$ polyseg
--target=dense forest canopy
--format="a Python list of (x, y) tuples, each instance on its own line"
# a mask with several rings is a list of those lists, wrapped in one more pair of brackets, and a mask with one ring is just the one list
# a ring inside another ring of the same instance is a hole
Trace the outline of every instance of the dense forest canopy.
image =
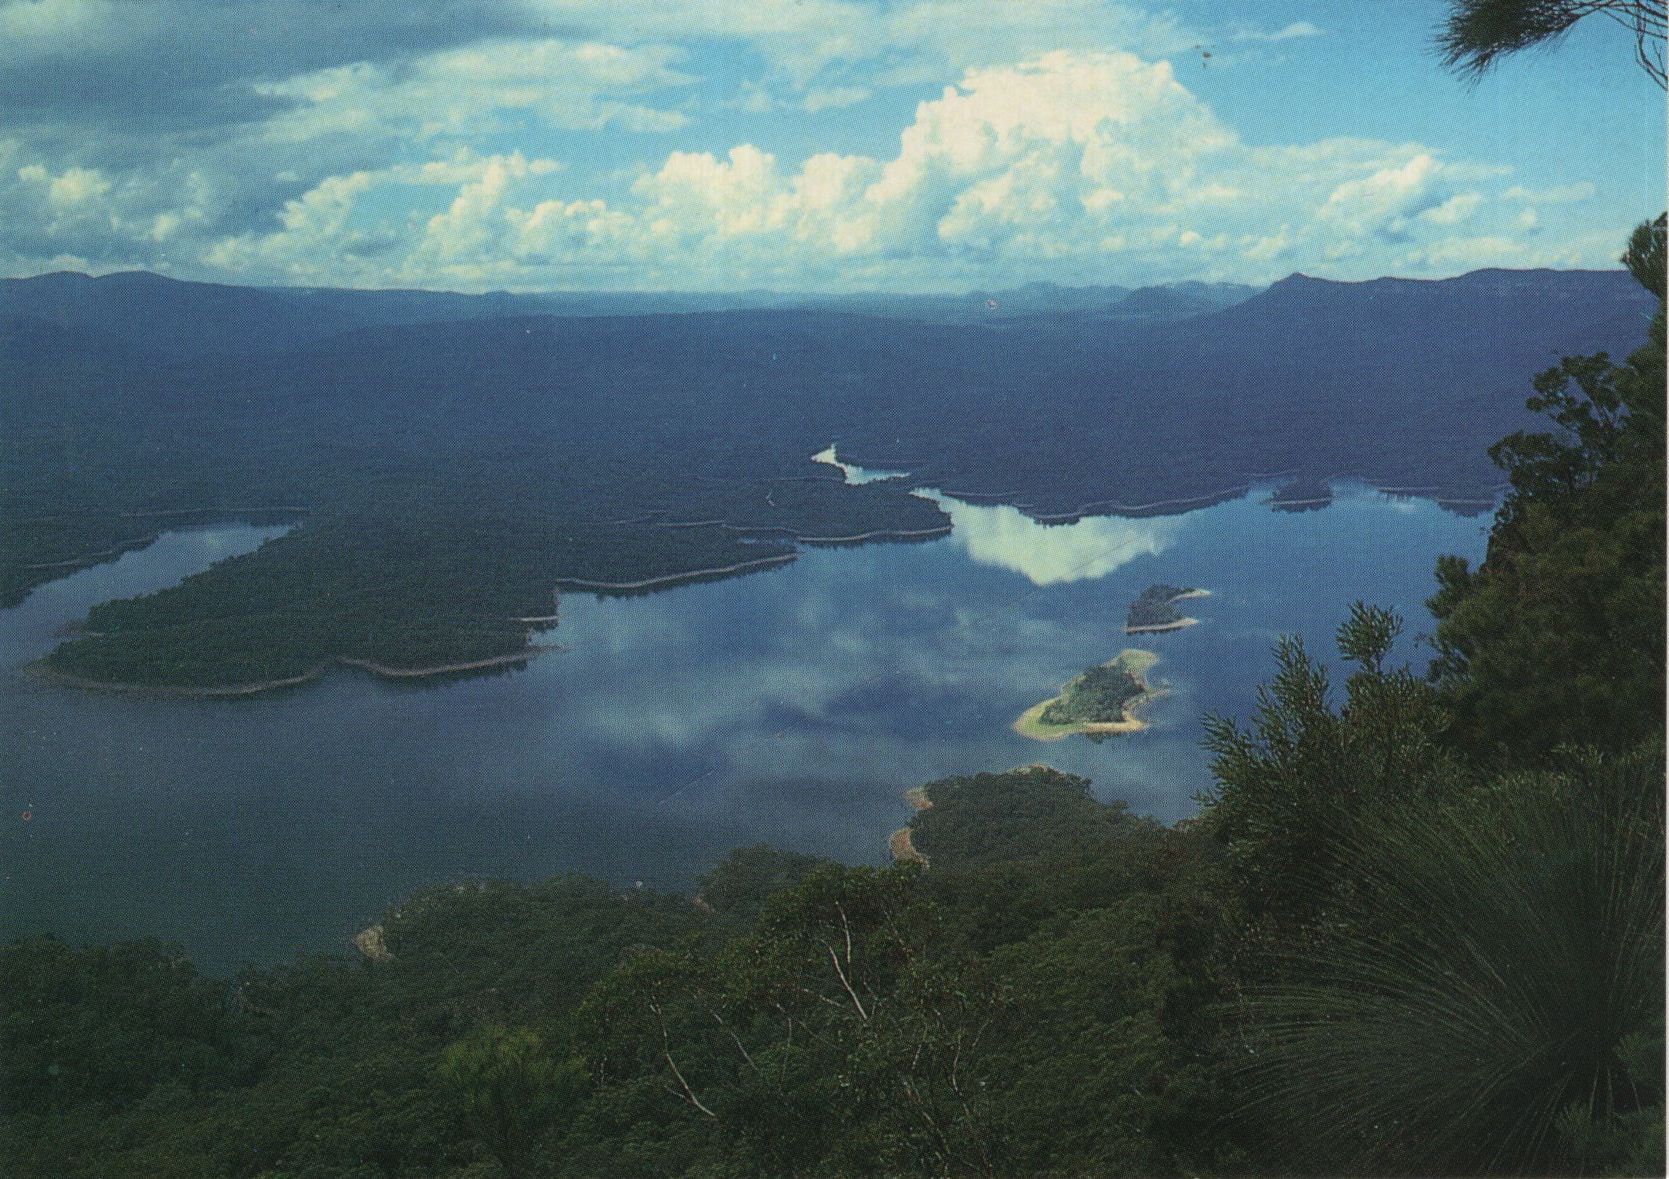
[[(14, 284), (0, 314), (0, 601), (179, 524), (229, 518), (294, 521), (292, 533), (159, 594), (104, 606), (48, 661), (57, 671), (92, 681), (207, 688), (295, 678), (343, 659), (407, 670), (515, 657), (528, 651), (528, 619), (550, 614), (552, 589), (652, 585), (789, 560), (797, 544), (920, 538), (945, 531), (945, 513), (909, 489), (921, 485), (1017, 504), (1043, 521), (1104, 512), (1167, 512), (1241, 494), (1254, 476), (1363, 479), (1487, 505), (1498, 480), (1483, 450), (1504, 433), (1530, 425), (1515, 382), (1564, 350), (1631, 349), (1642, 339), (1651, 299), (1623, 272), (1482, 271), (1451, 280), (1336, 283), (1295, 276), (1240, 302), (1177, 318), (1055, 311), (994, 323), (933, 322), (806, 308), (624, 316), (466, 316), (437, 295), (432, 324), (398, 320), (377, 291), (289, 301), (270, 291), (164, 283), (110, 312)], [(910, 472), (909, 480), (853, 486), (810, 457), (834, 441), (850, 462)], [(115, 278), (71, 284), (100, 292)]]
[(1044, 708), (1040, 718), (1045, 724), (1066, 725), (1083, 722), (1110, 722), (1122, 718), (1127, 703), (1142, 695), (1145, 686), (1123, 665), (1098, 665), (1087, 669), (1071, 681), (1061, 694)]
[[(1513, 435), (1494, 451), (1512, 486), (1478, 570), (1444, 566), (1434, 674), (1388, 662), (1403, 619), (1358, 603), (1337, 633), (1350, 672), (1339, 693), (1319, 660), (1290, 640), (1250, 723), (1212, 722), (1216, 784), (1197, 819), (1167, 827), (1094, 799), (1088, 782), (1041, 766), (928, 783), (911, 834), (929, 867), (853, 868), (755, 846), (715, 867), (692, 900), (571, 879), (438, 886), (388, 911), (360, 962), (322, 955), (231, 979), (203, 978), (174, 951), (152, 943), (78, 949), (34, 938), (0, 950), (6, 1169), (26, 1175), (674, 1175), (1657, 1174), (1663, 1169), (1663, 751), (1661, 662), (1642, 657), (1640, 635), (1662, 634), (1662, 565), (1662, 442), (1662, 312), (1649, 345), (1624, 362), (1572, 357), (1537, 380), (1534, 403), (1554, 429)], [(1504, 610), (1499, 597), (1567, 596), (1597, 574), (1610, 595), (1604, 613)], [(1606, 670), (1603, 713), (1573, 704), (1588, 686), (1543, 653), (1568, 646)], [(1662, 222), (1635, 235), (1630, 266), (1646, 282), (1662, 281)], [(1495, 678), (1530, 675), (1516, 696)]]
[(1177, 605), (1178, 600), (1188, 596), (1197, 595), (1199, 591), (1182, 587), (1157, 584), (1147, 588), (1131, 604), (1127, 612), (1125, 630), (1173, 627), (1185, 621), (1184, 615)]
[[(1405, 620), (1370, 604), (1339, 605), (1343, 683), (1298, 640), (1277, 642), (1274, 672), (1249, 719), (1210, 721), (1214, 781), (1198, 817), (1167, 827), (1096, 799), (1087, 781), (1041, 766), (928, 782), (910, 829), (929, 866), (853, 867), (756, 847), (732, 853), (689, 899), (578, 879), (442, 884), (388, 910), (360, 960), (321, 954), (230, 979), (201, 977), (175, 950), (152, 943), (76, 948), (38, 937), (0, 948), (0, 1171), (30, 1176), (450, 1177), (735, 1176), (1660, 1175), (1664, 1173), (1664, 867), (1665, 218), (1637, 228), (1623, 261), (1655, 311), (1643, 346), (1560, 358), (1532, 381), (1534, 425), (1509, 423), (1489, 453), (1509, 485), (1478, 568), (1447, 558), (1438, 567), (1431, 669), (1391, 662)], [(418, 563), (416, 519), (445, 498), (408, 480), (427, 414), (445, 419), (417, 364), (376, 385), (374, 364), (339, 385), (284, 380), (288, 359), (269, 372), (212, 385), (157, 379), (139, 397), (154, 410), (221, 398), (232, 411), (301, 388), (327, 423), (295, 471), (232, 431), (227, 452), (250, 464), (251, 488), (346, 497), (316, 504), (295, 545), (403, 524), (380, 550), (415, 596), (437, 566)], [(93, 487), (118, 468), (126, 373), (108, 372), (97, 414), (23, 420), (71, 461), (63, 516), (9, 533), (8, 551), (37, 555), (95, 536)], [(1582, 15), (1644, 6), (1547, 0), (1455, 0), (1452, 57), (1474, 67), (1557, 34)], [(375, 488), (356, 498), (331, 481), (328, 440), (353, 449), (357, 381), (414, 408), (408, 433), (379, 451)], [(220, 590), (242, 575), (231, 565), (175, 594), (109, 608), (113, 634), (211, 625), (238, 633)], [(108, 514), (218, 483), (184, 464), (109, 483)], [(309, 641), (336, 652), (345, 616), (374, 639), (381, 603), (342, 613), (355, 579), (341, 577)], [(677, 455), (706, 474), (745, 455), (783, 479), (799, 468), (752, 437), (722, 455)], [(460, 597), (437, 590), (422, 615), (443, 643)], [(791, 320), (758, 321), (771, 345), (818, 348)], [(541, 569), (493, 606), (521, 609)], [(1039, 498), (1075, 494), (1069, 462)], [(572, 475), (598, 502), (642, 510)], [(7, 446), (8, 475), (34, 461)], [(9, 387), (53, 390), (40, 372)], [(864, 324), (883, 351), (903, 342)], [(451, 523), (479, 523), (469, 499)], [(1662, 26), (1639, 32), (1643, 59)]]

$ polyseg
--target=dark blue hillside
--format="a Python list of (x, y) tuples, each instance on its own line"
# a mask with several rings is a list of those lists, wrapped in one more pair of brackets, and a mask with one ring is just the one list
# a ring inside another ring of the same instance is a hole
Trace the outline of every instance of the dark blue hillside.
[(1320, 355), (1332, 349), (1376, 351), (1397, 342), (1458, 348), (1476, 343), (1509, 353), (1538, 348), (1536, 333), (1539, 325), (1566, 325), (1554, 338), (1584, 331), (1608, 318), (1638, 319), (1631, 348), (1653, 311), (1651, 297), (1624, 271), (1483, 270), (1444, 280), (1381, 279), (1346, 284), (1295, 273), (1247, 300), (1212, 317), (1203, 342), (1208, 349), (1215, 343), (1244, 347), (1277, 341), (1288, 350)]
[(641, 316), (762, 309), (795, 308), (945, 324), (988, 324), (1028, 318), (1076, 315), (1125, 319), (1172, 318), (1224, 306), (1251, 293), (1253, 289), (1229, 284), (1184, 283), (1132, 292), (1123, 287), (1066, 288), (1039, 282), (1011, 290), (950, 295), (860, 293), (823, 295), (754, 291), (719, 293), (622, 291), (464, 294), (444, 291), (307, 288), (254, 288), (182, 281), (142, 271), (96, 276), (62, 272), (21, 279), (0, 279), (0, 335), (20, 331), (31, 321), (95, 334), (106, 351), (156, 358), (272, 354), (295, 350), (343, 332), (360, 328), (543, 315), (569, 317)]
[(88, 333), (106, 353), (136, 356), (191, 356), (209, 353), (236, 354), (293, 346), (317, 336), (316, 317), (284, 300), (255, 288), (184, 282), (145, 272), (120, 273), (96, 278), (77, 273), (61, 272), (28, 279), (0, 280), (0, 335), (9, 334), (27, 322), (46, 323), (67, 331)]
[[(147, 277), (32, 280), (63, 311), (56, 321), (1, 315), (0, 588), (11, 599), (71, 561), (139, 540), (159, 512), (235, 517), (252, 506), (307, 508), (307, 523), (283, 539), (151, 601), (102, 609), (96, 638), (73, 643), (75, 670), (96, 678), (140, 678), (166, 663), (174, 680), (225, 682), (295, 675), (334, 655), (400, 666), (461, 663), (515, 652), (526, 636), (504, 620), (541, 613), (556, 582), (638, 583), (787, 555), (786, 541), (919, 534), (946, 526), (937, 508), (895, 483), (850, 487), (809, 456), (834, 441), (849, 461), (911, 472), (913, 482), (1003, 499), (1046, 519), (1086, 513), (1166, 513), (1240, 492), (1252, 477), (1280, 472), (1300, 485), (1348, 474), (1437, 496), (1486, 496), (1497, 480), (1485, 448), (1523, 423), (1531, 376), (1566, 353), (1625, 352), (1643, 339), (1649, 298), (1622, 273), (1492, 271), (1439, 282), (1337, 283), (1295, 276), (1231, 307), (1186, 318), (1089, 321), (1075, 313), (972, 326), (809, 309), (755, 309), (648, 316), (518, 316), (357, 327), (295, 310), (316, 295), (191, 286)], [(204, 356), (198, 335), (223, 346)]]

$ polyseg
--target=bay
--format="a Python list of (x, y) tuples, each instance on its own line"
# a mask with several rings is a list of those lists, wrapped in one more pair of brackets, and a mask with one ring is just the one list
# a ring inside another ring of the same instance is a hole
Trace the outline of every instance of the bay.
[[(1271, 510), (1269, 488), (1184, 515), (1040, 525), (1013, 508), (941, 500), (956, 525), (950, 536), (924, 543), (808, 549), (790, 566), (634, 598), (563, 594), (560, 625), (541, 636), (561, 646), (517, 671), (437, 684), (394, 683), (343, 670), (300, 689), (251, 699), (196, 700), (76, 691), (25, 677), (20, 670), (95, 602), (166, 586), (217, 559), (250, 549), (278, 530), (231, 526), (168, 534), (146, 549), (44, 586), (0, 619), (0, 935), (50, 932), (73, 943), (145, 936), (176, 942), (211, 972), (285, 959), (299, 950), (344, 950), (352, 933), (413, 890), (447, 880), (585, 872), (624, 887), (686, 888), (731, 847), (762, 842), (858, 862), (884, 862), (887, 834), (908, 818), (902, 790), (937, 777), (1043, 762), (1093, 779), (1097, 794), (1168, 821), (1192, 814), (1211, 777), (1199, 740), (1205, 713), (1246, 718), (1275, 666), (1269, 648), (1279, 634), (1298, 634), (1320, 655), (1355, 598), (1400, 609), (1410, 623), (1399, 655), (1421, 665), (1428, 656), (1416, 643), (1438, 553), (1481, 557), (1488, 517), (1458, 517), (1432, 503), (1341, 484), (1331, 505), (1299, 513)], [(1012, 733), (1011, 720), (1078, 672), (1132, 645), (1155, 651), (1166, 694), (1146, 709), (1147, 730), (1097, 744), (1081, 738), (1045, 744)], [(1186, 606), (1200, 624), (1164, 635), (1124, 636), (1127, 603), (1156, 581), (1212, 591)]]

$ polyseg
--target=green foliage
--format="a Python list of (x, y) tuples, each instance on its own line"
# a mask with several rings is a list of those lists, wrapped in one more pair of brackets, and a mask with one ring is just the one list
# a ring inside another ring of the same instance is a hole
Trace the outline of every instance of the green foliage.
[(960, 871), (988, 864), (1029, 860), (1049, 852), (1083, 844), (1100, 847), (1148, 824), (1127, 815), (1124, 803), (1099, 804), (1090, 793), (1090, 780), (1036, 764), (997, 774), (988, 773), (938, 780), (923, 787), (930, 808), (917, 812), (911, 824), (915, 846), (947, 871)]
[(660, 1147), (640, 1146), (642, 1166), (680, 1143), (713, 1166), (769, 1175), (811, 1172), (847, 1175), (904, 1173), (989, 1174), (986, 1134), (973, 1072), (978, 1042), (993, 998), (976, 965), (933, 956), (935, 914), (917, 898), (917, 873), (909, 867), (881, 871), (830, 866), (771, 899), (755, 931), (712, 962), (664, 952), (635, 956), (598, 988), (587, 1004), (584, 1042), (594, 1045), (591, 1065), (607, 1091), (630, 1101), (654, 1084), (672, 1104), (654, 1122)]
[(1351, 605), (1349, 620), (1338, 628), (1336, 639), (1339, 652), (1346, 660), (1359, 666), (1370, 677), (1384, 679), (1386, 661), (1403, 629), (1403, 620), (1394, 612), (1358, 601)]
[(1351, 878), (1350, 842), (1393, 807), (1434, 801), (1454, 791), (1465, 775), (1440, 740), (1449, 721), (1438, 693), (1404, 668), (1388, 670), (1383, 665), (1402, 622), (1394, 614), (1358, 603), (1337, 636), (1339, 651), (1359, 668), (1347, 679), (1345, 701), (1336, 712), (1331, 704), (1328, 672), (1292, 637), (1276, 644), (1277, 674), (1260, 696), (1249, 728), (1223, 718), (1208, 718), (1206, 746), (1214, 755), (1215, 789), (1205, 797), (1201, 823), (1224, 846), (1238, 901), (1253, 922), (1291, 930), (1314, 923)]
[(509, 1029), (487, 1026), (446, 1048), (440, 1066), (440, 1077), (461, 1116), (511, 1179), (531, 1174), (537, 1144), (579, 1100), (586, 1075), (577, 1063), (552, 1059), (539, 1035), (527, 1028)]
[[(1289, 962), (1286, 978), (1243, 996), (1248, 1081), (1256, 1115), (1284, 1144), (1325, 1169), (1406, 1173), (1584, 1173), (1650, 1147), (1648, 1124), (1662, 1119), (1663, 862), (1662, 757), (1660, 747), (1619, 759), (1567, 755), (1559, 772), (1507, 778), (1465, 805), (1398, 807), (1343, 844), (1361, 885), (1341, 903), (1335, 929)], [(1656, 1052), (1641, 1051), (1655, 1034)]]
[[(243, 329), (204, 354), (201, 317), (159, 300), (112, 324), (65, 299), (60, 328), (18, 320), (19, 304), (0, 311), (0, 602), (181, 524), (248, 519), (299, 523), (289, 535), (168, 591), (98, 611), (97, 625), (53, 660), (63, 672), (159, 686), (218, 686), (292, 676), (337, 659), (357, 659), (409, 671), (524, 653), (528, 617), (549, 616), (553, 586), (639, 582), (791, 555), (794, 537), (814, 544), (877, 533), (942, 532), (947, 515), (898, 480), (851, 486), (808, 457), (837, 437), (850, 457), (901, 461), (941, 485), (1005, 488), (1041, 517), (1075, 513), (1088, 503), (1190, 500), (1292, 459), (1305, 477), (1370, 467), (1392, 482), (1475, 486), (1490, 476), (1480, 449), (1518, 415), (1471, 397), (1506, 356), (1540, 356), (1547, 331), (1594, 349), (1613, 332), (1558, 321), (1572, 297), (1619, 309), (1632, 300), (1604, 275), (1543, 275), (1552, 299), (1513, 294), (1514, 323), (1498, 315), (1499, 278), (1361, 289), (1303, 280), (1226, 313), (1208, 348), (1182, 326), (1060, 319), (955, 328), (821, 311), (483, 320), (369, 328), (338, 336), (367, 292), (310, 293), (305, 349), (287, 332), (251, 331), (273, 313), (269, 293), (225, 288), (196, 295), (237, 314)], [(1108, 413), (1109, 374), (1144, 374)], [(1501, 349), (1459, 348), (1482, 330), (1497, 333)], [(1014, 439), (1052, 438), (1048, 462)], [(1433, 347), (1408, 348), (1411, 323)], [(1361, 396), (1328, 397), (1344, 381)]]
[[(598, 1137), (607, 1118), (610, 1174), (896, 1175), (1163, 1174), (1219, 1155), (1210, 1069), (1199, 1049), (1201, 1014), (1213, 994), (1197, 967), (1206, 904), (1195, 836), (1169, 832), (1092, 800), (1082, 779), (1035, 769), (934, 783), (918, 822), (944, 821), (931, 870), (821, 868), (773, 897), (752, 931), (712, 956), (675, 950), (634, 953), (591, 993), (577, 1033), (599, 1085), (589, 1111)], [(955, 835), (1015, 811), (966, 862)], [(601, 1169), (600, 1154), (573, 1165)]]
[(1192, 592), (1188, 589), (1166, 584), (1156, 584), (1147, 588), (1129, 607), (1125, 624), (1127, 628), (1166, 626), (1182, 621), (1183, 615), (1174, 602), (1179, 596)]
[(1662, 298), (1666, 290), (1666, 237), (1669, 233), (1669, 214), (1660, 214), (1655, 221), (1639, 224), (1633, 231), (1625, 251), (1620, 260), (1642, 287)]
[(1163, 889), (1178, 878), (1192, 879), (1198, 840), (1129, 814), (1122, 802), (1101, 803), (1092, 797), (1087, 779), (1035, 765), (1001, 773), (945, 779), (923, 788), (931, 808), (916, 813), (911, 824), (913, 845), (930, 853), (931, 870), (924, 875), (921, 887), (937, 904), (946, 944), (981, 954), (1025, 937), (1059, 914), (1121, 904), (1139, 892)]
[(1537, 375), (1532, 382), (1538, 394), (1526, 400), (1527, 409), (1550, 417), (1560, 429), (1560, 434), (1515, 432), (1490, 448), (1491, 459), (1513, 476), (1515, 494), (1505, 522), (1533, 502), (1578, 495), (1592, 485), (1600, 472), (1617, 459), (1623, 431), (1623, 399), (1618, 380), (1622, 373), (1603, 352), (1591, 357), (1565, 357), (1559, 366)]
[[(1664, 690), (1665, 328), (1661, 304), (1646, 344), (1619, 367), (1603, 355), (1571, 358), (1537, 377), (1530, 407), (1551, 417), (1556, 431), (1512, 434), (1490, 451), (1513, 486), (1492, 530), (1486, 559), (1476, 571), (1456, 557), (1438, 563), (1439, 590), (1429, 604), (1438, 621), (1432, 676), (1441, 685), (1455, 715), (1454, 736), (1462, 749), (1509, 765), (1572, 741), (1623, 750), (1661, 728)], [(1634, 273), (1662, 296), (1663, 218), (1637, 229), (1625, 259)]]
[(1144, 685), (1124, 666), (1106, 666), (1098, 665), (1087, 669), (1068, 683), (1058, 698), (1052, 701), (1043, 709), (1040, 718), (1045, 724), (1066, 725), (1083, 722), (1097, 723), (1118, 721), (1123, 718), (1125, 704), (1144, 693)]
[[(700, 903), (565, 877), (530, 885), (467, 882), (425, 890), (384, 915), (379, 961), (313, 957), (225, 982), (201, 978), (173, 952), (148, 944), (76, 950), (39, 938), (0, 949), (0, 1170), (9, 1175), (485, 1179), (490, 1175), (699, 1179), (1329, 1173), (1663, 1173), (1663, 318), (1646, 348), (1622, 365), (1576, 357), (1538, 380), (1536, 403), (1558, 432), (1509, 436), (1496, 450), (1514, 482), (1480, 570), (1441, 564), (1435, 684), (1389, 664), (1402, 619), (1358, 602), (1336, 638), (1352, 670), (1336, 703), (1326, 669), (1292, 638), (1276, 645), (1277, 671), (1248, 723), (1208, 722), (1216, 782), (1199, 819), (1167, 827), (1095, 800), (1088, 780), (1040, 766), (930, 782), (911, 834), (932, 867), (852, 868), (760, 847), (738, 850), (703, 879)], [(427, 588), (393, 541), (363, 558), (397, 583), (381, 600), (338, 594), (359, 576), (325, 580), (326, 611), (280, 559), (242, 606), (224, 595), (237, 578), (187, 582), (175, 595), (105, 608), (97, 622), (165, 654), (153, 627), (211, 627), (252, 671), (274, 652), (259, 628), (286, 627), (321, 651), (382, 649), (389, 602), (419, 602), (412, 640), (430, 655), (486, 639), (446, 612), (459, 587)], [(1662, 220), (1630, 242), (1629, 268), (1662, 286)], [(546, 573), (527, 567), (491, 592), (506, 612)], [(221, 675), (204, 663), (157, 674)], [(73, 658), (117, 658), (95, 644)]]
[(700, 878), (698, 895), (703, 903), (719, 914), (749, 926), (772, 894), (798, 883), (814, 870), (831, 862), (823, 858), (778, 850), (763, 844), (732, 850), (721, 863)]
[[(533, 1029), (550, 1050), (556, 1080), (573, 1080), (565, 1026), (590, 988), (632, 947), (685, 945), (711, 925), (686, 899), (638, 893), (623, 896), (598, 882), (561, 878), (529, 886), (491, 884), (431, 889), (402, 904), (382, 922), (393, 959), (372, 963), (319, 957), (241, 976), (234, 984), (200, 978), (177, 956), (147, 945), (75, 950), (43, 940), (17, 943), (0, 953), (0, 985), (8, 998), (0, 1023), (0, 1066), (11, 1134), (0, 1146), (0, 1173), (43, 1176), (144, 1175), (240, 1176), (302, 1174), (328, 1179), (382, 1175), (452, 1175), (479, 1156), (478, 1137), (456, 1093), (442, 1081), (448, 1046), (493, 1042), (482, 1026)], [(538, 1058), (523, 1052), (534, 1077), (543, 1076)]]
[(55, 940), (39, 938), (16, 942), (0, 951), (0, 994), (6, 997), (0, 1020), (0, 1106), (13, 1113), (42, 1114), (63, 1111), (85, 1101), (124, 1103), (165, 1084), (190, 1093), (238, 1081), (255, 1067), (253, 1047), (225, 1006), (225, 985), (199, 976), (183, 956), (150, 941), (76, 951)]
[[(1205, 820), (1168, 829), (1093, 800), (1086, 781), (1040, 767), (933, 783), (917, 823), (934, 848), (932, 868), (852, 869), (747, 848), (708, 880), (743, 910), (782, 875), (754, 919), (574, 879), (429, 889), (384, 917), (387, 961), (314, 960), (207, 984), (157, 950), (82, 951), (26, 942), (8, 951), (6, 985), (34, 1003), (5, 1029), (9, 1091), (38, 1094), (0, 1147), (0, 1165), (17, 1174), (536, 1176), (1013, 1176), (1203, 1174), (1312, 1165), (1334, 1171), (1552, 1165), (1623, 1174), (1659, 1159), (1662, 829), (1659, 756), (1571, 760), (1562, 772), (1521, 775), (1469, 790), (1402, 790), (1403, 771), (1437, 772), (1416, 757), (1340, 809), (1303, 776), (1338, 755), (1362, 774), (1413, 736), (1432, 689), (1382, 665), (1395, 619), (1360, 608), (1340, 639), (1363, 663), (1338, 713), (1308, 668), (1309, 712), (1264, 719), (1316, 757), (1289, 763), (1252, 741), (1240, 785), (1281, 783), (1300, 796), (1264, 819), (1317, 824), (1338, 846), (1284, 862), (1310, 907), (1247, 931), (1238, 918), (1270, 896), (1215, 812), (1254, 813), (1260, 796), (1229, 784)], [(56, 1095), (32, 1088), (47, 1063), (107, 1056), (121, 1067), (82, 1070)], [(72, 980), (118, 977), (110, 962), (155, 962), (151, 985), (132, 993)], [(1256, 1092), (1254, 1124), (1224, 1115)]]
[(1200, 987), (1155, 935), (1163, 920), (1153, 898), (1138, 894), (1122, 904), (1061, 915), (992, 955), (992, 971), (1009, 998), (994, 1029), (990, 1084), (1001, 1098), (993, 1103), (1003, 1155), (1002, 1175), (1088, 1174), (1149, 1176), (1174, 1173), (1183, 1159), (1201, 1160), (1210, 1153), (1212, 1101), (1202, 1063), (1174, 1015)]

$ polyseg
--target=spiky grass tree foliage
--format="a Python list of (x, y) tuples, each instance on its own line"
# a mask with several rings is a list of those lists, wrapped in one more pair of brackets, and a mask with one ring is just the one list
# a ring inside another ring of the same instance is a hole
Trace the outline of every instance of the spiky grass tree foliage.
[(1244, 999), (1247, 1114), (1281, 1141), (1282, 1158), (1335, 1173), (1588, 1173), (1661, 1174), (1664, 889), (1663, 756), (1659, 745), (1622, 759), (1568, 754), (1560, 772), (1511, 777), (1466, 806), (1400, 809), (1351, 847), (1362, 885), (1340, 915), (1339, 932), (1291, 963), (1284, 978)]
[(1637, 61), (1661, 87), (1665, 84), (1664, 45), (1666, 20), (1664, 0), (1452, 0), (1450, 14), (1436, 40), (1446, 64), (1474, 78), (1488, 71), (1500, 57), (1529, 48), (1546, 45), (1564, 36), (1577, 22), (1589, 16), (1604, 16), (1630, 30), (1635, 37)]

